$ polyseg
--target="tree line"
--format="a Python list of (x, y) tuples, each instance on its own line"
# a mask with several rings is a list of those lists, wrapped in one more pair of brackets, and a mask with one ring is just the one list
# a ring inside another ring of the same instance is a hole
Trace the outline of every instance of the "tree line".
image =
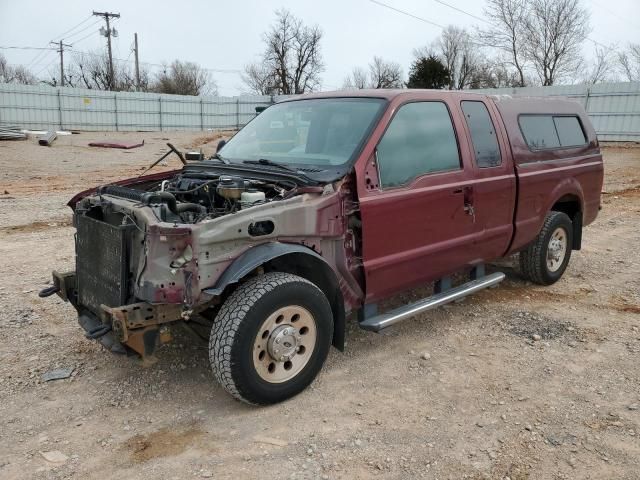
[[(413, 59), (406, 78), (402, 67), (399, 63), (375, 55), (366, 66), (355, 66), (345, 78), (342, 87), (346, 89), (411, 88), (461, 89), (534, 86), (539, 85), (547, 86), (567, 82), (593, 84), (608, 81), (640, 81), (640, 43), (629, 43), (623, 47), (595, 43), (592, 59), (586, 61), (581, 53), (590, 32), (590, 14), (581, 4), (581, 0), (486, 0), (483, 25), (470, 30), (453, 25), (448, 25), (434, 41), (413, 50)], [(322, 74), (325, 70), (322, 48), (323, 30), (317, 25), (307, 25), (285, 8), (275, 11), (275, 21), (263, 35), (263, 50), (258, 61), (246, 66), (241, 79), (249, 91), (259, 94), (300, 94), (317, 90), (322, 86)], [(138, 80), (129, 62), (115, 60), (112, 79), (106, 52), (73, 52), (64, 74), (64, 85), (101, 90), (138, 91), (190, 95), (217, 95), (217, 84), (208, 70), (195, 63), (175, 60), (153, 73), (142, 63)], [(34, 84), (43, 82), (57, 87), (60, 81), (59, 72), (54, 68), (41, 80), (23, 66), (11, 67), (0, 54), (0, 82)]]
[[(581, 53), (583, 44), (587, 41), (590, 30), (589, 13), (578, 0), (486, 0), (484, 27), (470, 30), (452, 25), (446, 27), (437, 39), (413, 51), (414, 60), (410, 66), (406, 81), (401, 64), (375, 56), (367, 66), (357, 66), (345, 77), (342, 87), (348, 89), (379, 88), (417, 88), (462, 89), (531, 86), (538, 85), (548, 86), (566, 82), (594, 84), (606, 81), (640, 81), (640, 43), (630, 43), (623, 47), (607, 46), (594, 42), (593, 60), (586, 60)], [(322, 29), (318, 26), (308, 26), (286, 10), (277, 10), (275, 23), (263, 35), (264, 49), (260, 60), (245, 67), (243, 81), (253, 92), (261, 94), (299, 94), (315, 90), (321, 85), (321, 75), (325, 67), (321, 52)]]
[[(101, 90), (150, 92), (183, 95), (217, 95), (217, 85), (210, 72), (195, 63), (177, 60), (161, 66), (159, 71), (152, 74), (146, 66), (140, 64), (138, 82), (133, 67), (127, 62), (114, 60), (112, 79), (107, 53), (97, 51), (95, 52), (74, 52), (64, 71), (64, 86)], [(0, 83), (14, 83), (32, 85), (42, 83), (54, 86), (61, 85), (60, 72), (53, 68), (41, 80), (23, 66), (14, 67), (8, 64), (4, 56), (0, 55)]]

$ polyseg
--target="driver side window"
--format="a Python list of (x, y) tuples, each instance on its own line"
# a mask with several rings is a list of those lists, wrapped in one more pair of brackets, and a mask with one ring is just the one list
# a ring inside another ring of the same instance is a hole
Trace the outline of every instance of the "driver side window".
[(457, 142), (449, 111), (443, 102), (430, 101), (428, 102), (416, 102), (403, 105), (393, 118), (377, 148), (377, 159), (380, 181), (382, 188), (396, 187), (408, 184), (415, 178), (424, 174), (461, 169), (461, 165)]

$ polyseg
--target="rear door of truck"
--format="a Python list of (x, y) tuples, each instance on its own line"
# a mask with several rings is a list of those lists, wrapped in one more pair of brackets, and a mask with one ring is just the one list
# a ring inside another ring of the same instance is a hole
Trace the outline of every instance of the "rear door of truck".
[(479, 260), (488, 261), (503, 256), (508, 249), (513, 235), (513, 219), (516, 200), (516, 179), (511, 151), (501, 119), (495, 106), (484, 96), (469, 94), (461, 94), (457, 103), (464, 121), (465, 137), (472, 152), (471, 166), (473, 170), (473, 178), (470, 184), (473, 195), (474, 220), (475, 232), (473, 248)]

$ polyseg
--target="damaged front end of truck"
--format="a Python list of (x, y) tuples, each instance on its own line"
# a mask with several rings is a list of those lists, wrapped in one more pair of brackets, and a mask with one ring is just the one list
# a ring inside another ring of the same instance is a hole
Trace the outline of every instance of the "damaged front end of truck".
[(209, 343), (209, 356), (216, 379), (233, 396), (249, 403), (266, 404), (286, 399), (304, 389), (319, 371), (331, 345), (343, 350), (346, 313), (359, 307), (364, 299), (360, 217), (353, 166), (387, 103), (382, 98), (305, 98), (283, 102), (267, 108), (208, 159), (196, 154), (185, 157), (169, 144), (170, 149), (184, 161), (182, 169), (126, 180), (78, 194), (68, 204), (74, 211), (76, 271), (53, 274), (53, 285), (40, 293), (43, 297), (56, 293), (74, 306), (87, 337), (96, 340), (113, 352), (139, 354), (146, 365), (155, 362), (157, 348), (171, 339), (171, 326), (179, 324)]
[[(70, 203), (74, 211), (76, 271), (64, 273), (53, 272), (53, 286), (43, 291), (42, 297), (55, 292), (75, 307), (87, 337), (97, 340), (114, 353), (136, 352), (146, 364), (154, 362), (156, 349), (171, 339), (169, 324), (179, 322), (201, 326), (210, 324), (218, 308), (235, 284), (270, 268), (293, 271), (315, 277), (328, 293), (337, 317), (344, 317), (344, 292), (353, 303), (362, 295), (344, 248), (345, 236), (350, 229), (344, 220), (345, 205), (349, 204), (350, 191), (343, 182), (319, 184), (300, 175), (267, 171), (259, 168), (246, 168), (234, 175), (230, 166), (205, 161), (190, 163), (180, 171), (134, 179), (76, 196)], [(339, 346), (344, 342), (339, 334), (333, 343)]]

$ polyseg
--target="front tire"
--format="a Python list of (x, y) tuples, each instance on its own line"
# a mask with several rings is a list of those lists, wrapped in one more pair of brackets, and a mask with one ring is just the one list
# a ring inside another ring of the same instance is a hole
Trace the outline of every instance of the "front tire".
[(223, 304), (214, 322), (209, 342), (209, 357), (215, 377), (225, 390), (238, 399), (250, 404), (265, 405), (279, 402), (298, 394), (310, 384), (319, 372), (328, 354), (333, 332), (333, 319), (330, 304), (321, 290), (312, 283), (301, 277), (291, 274), (279, 272), (271, 272), (254, 278), (241, 285)]
[(520, 252), (520, 269), (523, 276), (535, 283), (543, 285), (551, 285), (560, 279), (567, 267), (571, 256), (573, 241), (573, 227), (570, 219), (564, 212), (550, 211), (546, 217), (542, 229), (534, 241), (524, 250)]

